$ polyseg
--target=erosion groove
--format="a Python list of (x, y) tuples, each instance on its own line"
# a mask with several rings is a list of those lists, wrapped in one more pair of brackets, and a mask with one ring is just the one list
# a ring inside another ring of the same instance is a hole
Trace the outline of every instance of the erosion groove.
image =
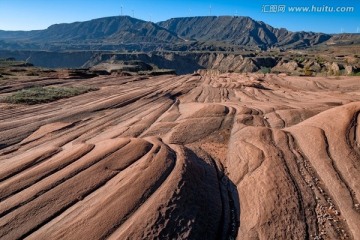
[[(309, 228), (305, 212), (305, 205), (303, 197), (305, 190), (301, 191), (300, 188), (298, 181), (296, 179), (298, 176), (298, 171), (297, 166), (294, 162), (290, 162), (288, 157), (286, 156), (285, 155), (283, 150), (280, 150), (279, 146), (277, 144), (278, 141), (274, 139), (274, 132), (272, 132), (271, 136), (274, 143), (274, 147), (278, 148), (279, 150), (278, 156), (279, 156), (282, 161), (284, 168), (285, 171), (289, 177), (289, 180), (294, 189), (295, 197), (298, 201), (297, 204), (299, 209), (299, 213), (298, 215), (301, 220), (304, 224), (304, 238), (307, 239), (309, 238)], [(286, 138), (286, 135), (282, 134), (281, 138)], [(293, 160), (295, 159), (290, 159)]]
[(360, 136), (358, 136), (360, 132), (359, 131), (359, 125), (358, 127), (360, 120), (360, 112), (356, 112), (351, 120), (347, 131), (346, 138), (348, 144), (353, 150), (357, 156), (358, 157), (360, 158)]
[[(359, 77), (314, 77), (310, 78), (257, 74), (222, 73), (204, 70), (192, 75), (132, 76), (119, 76), (113, 75), (82, 79), (45, 78), (35, 80), (45, 86), (83, 84), (100, 90), (49, 103), (28, 106), (0, 103), (0, 239), (9, 239), (247, 239), (360, 239), (360, 178), (359, 131), (360, 94)], [(24, 78), (14, 82), (5, 83), (0, 98), (27, 86), (31, 80)]]

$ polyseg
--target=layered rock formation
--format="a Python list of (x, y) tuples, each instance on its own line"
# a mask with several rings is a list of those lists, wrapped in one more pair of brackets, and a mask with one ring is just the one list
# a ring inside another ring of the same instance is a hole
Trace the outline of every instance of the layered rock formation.
[[(100, 77), (89, 79), (37, 79), (36, 83), (43, 85), (60, 85), (87, 84), (101, 90), (47, 104), (28, 106), (0, 103), (0, 239), (102, 239), (154, 239), (158, 238), (205, 239), (354, 239), (360, 238), (359, 171), (360, 167), (359, 128), (360, 99), (358, 77), (318, 78), (283, 77), (276, 75), (248, 74), (220, 74), (215, 70), (183, 76), (139, 77)], [(0, 97), (33, 83), (23, 78), (4, 84)]]

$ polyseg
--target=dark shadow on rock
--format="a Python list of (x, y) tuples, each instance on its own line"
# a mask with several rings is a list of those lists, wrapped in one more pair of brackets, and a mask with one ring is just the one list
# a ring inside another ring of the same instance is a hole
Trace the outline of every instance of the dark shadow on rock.
[(174, 196), (170, 201), (168, 206), (162, 208), (157, 210), (162, 213), (154, 224), (154, 231), (160, 230), (158, 235), (159, 239), (177, 239), (181, 236), (186, 236), (186, 239), (193, 239), (222, 240), (235, 239), (238, 231), (240, 215), (240, 207), (236, 187), (225, 175), (218, 167), (215, 161), (204, 151), (198, 147), (193, 148), (181, 147), (183, 151), (184, 162), (181, 172), (181, 177), (178, 181), (178, 187)]
[(273, 90), (271, 89), (266, 87), (259, 83), (253, 83), (247, 86), (249, 87), (256, 88), (262, 90)]
[[(189, 160), (198, 166), (204, 169), (212, 169), (212, 173), (207, 173), (205, 174), (208, 178), (210, 174), (214, 181), (207, 182), (205, 185), (210, 185), (215, 183), (216, 181), (218, 185), (217, 190), (218, 197), (212, 194), (206, 195), (215, 197), (209, 199), (203, 199), (203, 205), (210, 206), (214, 201), (218, 201), (215, 206), (221, 207), (221, 213), (218, 220), (218, 228), (215, 235), (213, 235), (213, 239), (222, 239), (220, 240), (236, 239), (240, 223), (240, 203), (239, 196), (236, 185), (232, 182), (218, 166), (215, 160), (208, 154), (201, 149), (185, 149)], [(209, 209), (208, 219), (210, 218), (212, 213), (218, 209)], [(198, 233), (190, 234), (194, 239), (198, 239)], [(202, 227), (198, 224), (197, 230), (202, 232), (206, 229), (198, 229)], [(191, 194), (199, 195), (199, 192), (194, 192)], [(214, 164), (209, 164), (210, 161)]]
[(239, 196), (236, 185), (230, 180), (228, 178), (228, 193), (229, 197), (230, 213), (230, 223), (227, 236), (227, 239), (236, 239), (238, 232), (240, 224), (240, 201)]

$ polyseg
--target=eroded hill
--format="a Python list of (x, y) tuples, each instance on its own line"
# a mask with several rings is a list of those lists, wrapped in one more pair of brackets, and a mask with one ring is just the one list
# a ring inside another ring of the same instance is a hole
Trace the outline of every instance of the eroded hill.
[(211, 16), (174, 18), (158, 23), (154, 23), (126, 16), (116, 16), (95, 19), (81, 22), (54, 24), (43, 30), (29, 31), (0, 31), (0, 49), (13, 50), (40, 50), (53, 51), (76, 50), (96, 50), (141, 51), (146, 52), (159, 50), (176, 51), (181, 51), (193, 49), (200, 50), (227, 51), (236, 51), (240, 49), (265, 50), (272, 48), (291, 49), (302, 49), (325, 44), (339, 45), (344, 44), (360, 44), (360, 34), (329, 34), (309, 32), (292, 32), (283, 28), (275, 28), (261, 21), (257, 21), (249, 17), (227, 16)]
[(26, 105), (0, 103), (0, 239), (102, 239), (153, 239), (157, 238), (210, 239), (356, 239), (360, 237), (359, 173), (360, 165), (359, 132), (360, 112), (359, 77), (291, 77), (283, 75), (243, 74), (220, 74), (216, 71), (204, 71), (199, 74), (179, 76), (168, 75), (156, 77), (136, 76), (130, 77), (106, 76), (87, 79), (65, 78), (52, 72), (52, 77), (23, 77), (10, 81), (2, 80), (1, 98), (29, 85), (56, 86), (88, 85), (100, 90), (46, 104)]

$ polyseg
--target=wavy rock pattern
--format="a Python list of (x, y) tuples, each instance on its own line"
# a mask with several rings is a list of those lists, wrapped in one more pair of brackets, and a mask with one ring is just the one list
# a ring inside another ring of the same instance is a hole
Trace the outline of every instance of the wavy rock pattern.
[[(326, 78), (306, 78), (256, 75), (224, 74), (209, 71), (198, 75), (143, 77), (101, 77), (88, 80), (43, 79), (41, 84), (69, 84), (76, 81), (85, 81), (89, 85), (100, 87), (99, 91), (47, 104), (30, 106), (16, 106), (0, 105), (0, 239), (235, 239), (360, 239), (360, 209), (359, 205), (360, 183), (360, 115), (360, 79), (356, 77)], [(20, 81), (6, 87), (7, 91), (25, 84)]]

